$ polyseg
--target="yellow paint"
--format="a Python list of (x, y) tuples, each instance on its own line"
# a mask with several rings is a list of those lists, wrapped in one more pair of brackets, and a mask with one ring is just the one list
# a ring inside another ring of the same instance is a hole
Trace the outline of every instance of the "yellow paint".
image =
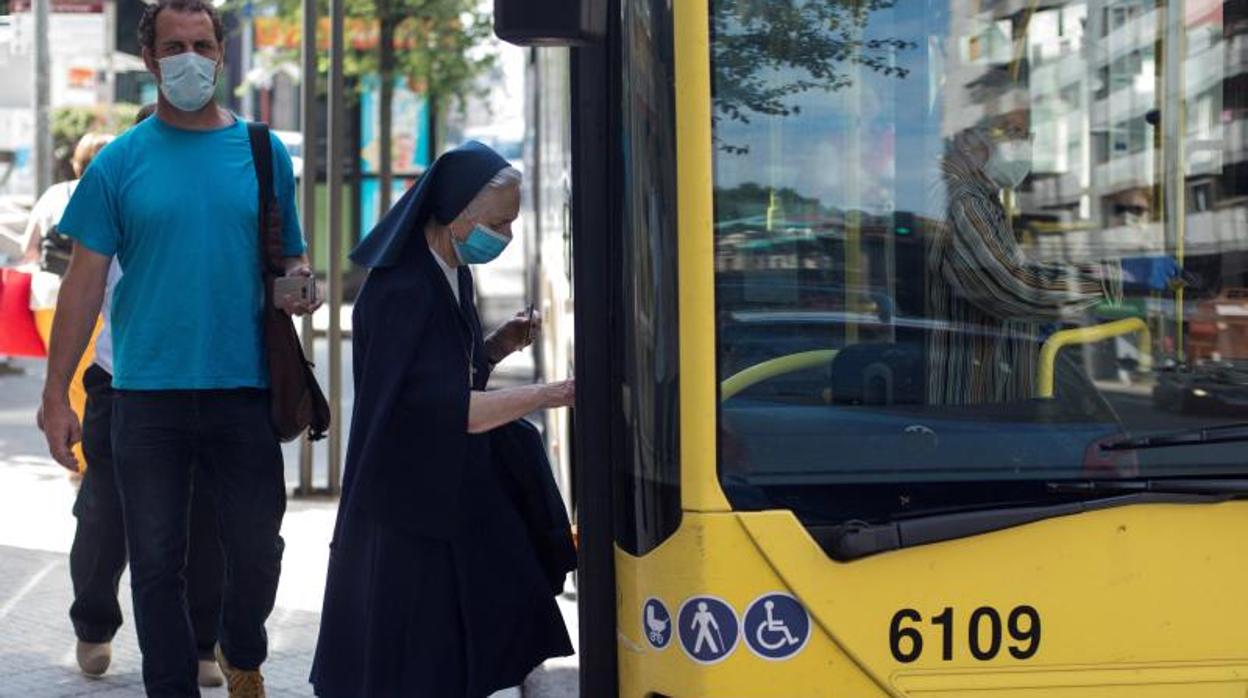
[[(1248, 544), (1243, 537), (1248, 501), (1209, 505), (1137, 505), (1057, 518), (964, 539), (899, 550), (849, 562), (831, 560), (790, 512), (686, 514), (678, 533), (641, 559), (616, 551), (621, 698), (643, 698), (651, 693), (690, 698), (797, 698), (821, 696), (855, 698), (880, 696), (1030, 698), (1220, 697), (1248, 695), (1248, 598), (1242, 587), (1248, 576)], [(660, 598), (675, 619), (684, 600), (701, 593), (721, 597), (742, 617), (748, 604), (763, 593), (790, 592), (805, 604), (812, 616), (812, 636), (800, 653), (788, 661), (764, 661), (740, 642), (725, 661), (706, 667), (687, 658), (676, 635), (663, 651), (651, 648), (642, 631), (642, 608), (646, 597)], [(971, 612), (984, 605), (1000, 611), (1004, 625), (1011, 610), (1026, 603), (1039, 611), (1042, 627), (1040, 646), (1031, 659), (1017, 660), (1007, 650), (1013, 643), (1006, 630), (999, 654), (986, 662), (971, 657), (966, 631)], [(892, 658), (888, 628), (895, 612), (908, 607), (922, 614), (923, 654), (909, 665)], [(940, 629), (926, 621), (946, 608), (953, 608), (953, 659), (943, 661)]]
[(1151, 351), (1151, 333), (1146, 323), (1141, 318), (1129, 318), (1093, 326), (1060, 331), (1055, 333), (1046, 340), (1041, 349), (1037, 379), (1036, 396), (1042, 398), (1051, 398), (1054, 394), (1054, 379), (1056, 358), (1061, 349), (1071, 345), (1092, 343), (1127, 334), (1139, 334), (1141, 355), (1145, 360), (1141, 365), (1147, 368)]
[(779, 357), (751, 366), (724, 380), (720, 389), (720, 400), (726, 401), (751, 386), (777, 376), (830, 363), (837, 356), (838, 350), (812, 350)]
[[(830, 559), (790, 511), (731, 512), (716, 476), (716, 401), (708, 5), (704, 3), (674, 2), (677, 111), (682, 519), (679, 529), (657, 548), (640, 557), (616, 549), (617, 649), (621, 698), (648, 698), (656, 694), (677, 698), (936, 697), (1014, 698), (1241, 697), (1248, 695), (1248, 542), (1243, 534), (1248, 502), (1189, 505), (1136, 505), (1056, 518), (1010, 529), (843, 562)], [(686, 656), (676, 631), (667, 647), (655, 650), (645, 638), (642, 612), (648, 597), (661, 600), (677, 623), (681, 605), (697, 594), (724, 599), (740, 617), (752, 601), (774, 591), (792, 593), (811, 613), (812, 634), (800, 653), (785, 661), (767, 661), (750, 652), (742, 638), (722, 662), (702, 666)], [(1004, 619), (1022, 604), (1036, 608), (1043, 624), (1039, 649), (1029, 660), (1012, 657), (1008, 633), (997, 655), (981, 661), (969, 653), (968, 618), (979, 607), (995, 608)], [(898, 661), (890, 651), (889, 626), (898, 609), (920, 612), (925, 651), (911, 664)], [(943, 660), (941, 630), (927, 621), (947, 607), (953, 610), (952, 658)], [(1086, 341), (1104, 327), (1071, 338)]]
[(704, 3), (678, 2), (673, 4), (675, 37), (675, 93), (680, 96), (676, 116), (678, 244), (680, 359), (680, 397), (681, 487), (683, 507), (693, 511), (726, 511), (730, 508), (719, 485), (716, 464), (716, 409), (717, 405), (714, 276), (710, 55), (708, 6)]

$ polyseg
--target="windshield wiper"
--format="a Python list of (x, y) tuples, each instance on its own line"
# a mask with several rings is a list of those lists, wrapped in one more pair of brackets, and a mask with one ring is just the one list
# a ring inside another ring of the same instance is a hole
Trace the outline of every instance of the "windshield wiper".
[(1237, 423), (1218, 426), (1204, 427), (1156, 435), (1126, 438), (1100, 444), (1100, 448), (1107, 451), (1128, 450), (1137, 450), (1239, 442), (1248, 441), (1248, 423)]
[(1046, 483), (1046, 489), (1053, 494), (1095, 494), (1102, 493), (1118, 495), (1132, 493), (1185, 494), (1210, 495), (1248, 495), (1248, 479), (1240, 478), (1177, 478), (1175, 479), (1144, 479), (1056, 481)]
[(1053, 518), (1124, 506), (1147, 504), (1207, 504), (1224, 502), (1248, 495), (1248, 479), (1182, 479), (1178, 480), (1089, 480), (1045, 483), (1049, 494), (1073, 494), (1086, 495), (1076, 500), (1052, 504), (1019, 505), (922, 516), (875, 524), (854, 520), (834, 524), (808, 525), (807, 530), (829, 556), (839, 561), (849, 561), (884, 552), (978, 535)]

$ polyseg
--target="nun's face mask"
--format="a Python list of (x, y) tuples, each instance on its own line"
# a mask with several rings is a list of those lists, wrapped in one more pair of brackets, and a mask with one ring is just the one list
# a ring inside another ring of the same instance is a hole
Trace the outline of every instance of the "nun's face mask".
[(512, 239), (511, 225), (518, 215), (520, 202), (519, 186), (511, 186), (501, 189), (486, 189), (479, 194), (451, 228), (451, 242), (460, 263), (472, 265), (488, 263), (500, 255)]

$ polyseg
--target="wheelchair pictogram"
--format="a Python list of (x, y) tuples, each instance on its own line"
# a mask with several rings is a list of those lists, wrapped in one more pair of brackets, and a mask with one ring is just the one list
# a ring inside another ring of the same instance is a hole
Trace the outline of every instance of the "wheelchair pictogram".
[(810, 634), (810, 620), (806, 611), (799, 601), (788, 594), (772, 593), (755, 600), (747, 610), (743, 620), (743, 633), (750, 648), (757, 655), (765, 659), (774, 660), (788, 659), (799, 652), (804, 646)]

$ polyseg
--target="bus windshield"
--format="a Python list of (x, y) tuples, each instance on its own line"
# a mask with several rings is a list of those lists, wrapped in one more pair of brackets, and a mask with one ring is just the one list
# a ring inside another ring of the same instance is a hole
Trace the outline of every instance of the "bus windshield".
[(855, 487), (887, 513), (905, 507), (897, 486), (926, 486), (948, 500), (979, 485), (980, 498), (1054, 480), (1223, 476), (1244, 473), (1246, 444), (1230, 442), (1141, 449), (1120, 447), (1140, 437), (1248, 420), (1248, 62), (1238, 48), (1248, 29), (1243, 5), (1215, 0), (867, 0), (863, 2), (712, 0), (711, 41), (720, 477), (735, 506), (815, 508), (828, 487)]

